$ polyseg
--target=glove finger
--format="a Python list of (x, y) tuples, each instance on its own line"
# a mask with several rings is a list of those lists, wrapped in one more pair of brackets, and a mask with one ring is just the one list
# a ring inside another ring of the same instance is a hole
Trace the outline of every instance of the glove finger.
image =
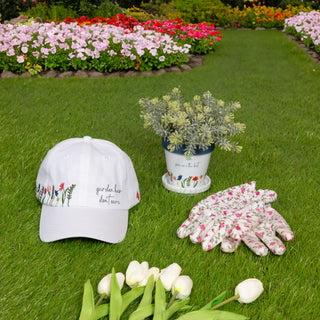
[(268, 254), (268, 250), (267, 248), (259, 239), (255, 234), (253, 231), (249, 231), (242, 239), (242, 240), (251, 251), (253, 251), (256, 255), (261, 256), (265, 256)]
[(225, 227), (223, 227), (220, 225), (214, 224), (216, 225), (212, 225), (212, 228), (209, 229), (206, 234), (202, 242), (202, 246), (203, 250), (208, 251), (215, 247), (220, 243), (221, 243), (225, 236), (226, 232)]
[(274, 230), (280, 234), (282, 238), (286, 241), (291, 241), (294, 239), (294, 235), (290, 227), (284, 218), (274, 209), (272, 209), (272, 221)]
[(239, 245), (241, 241), (240, 240), (236, 240), (232, 238), (228, 237), (224, 239), (223, 240), (221, 243), (221, 250), (226, 253), (232, 253), (236, 250)]
[(196, 230), (202, 222), (203, 218), (201, 214), (199, 213), (193, 216), (189, 216), (189, 218), (183, 222), (183, 224), (178, 228), (177, 233), (177, 234), (179, 238), (183, 238), (189, 235), (194, 232), (195, 228)]
[(265, 234), (261, 237), (260, 238), (274, 254), (279, 255), (280, 255), (284, 254), (286, 250), (285, 246), (280, 239), (275, 236), (275, 235), (272, 236)]
[(273, 225), (269, 225), (269, 227), (267, 223), (264, 223), (257, 228), (255, 229), (255, 233), (264, 243), (270, 250), (272, 252), (277, 255), (283, 255), (286, 249), (284, 245), (280, 239), (276, 237), (275, 232), (273, 228)]
[(217, 223), (214, 217), (210, 218), (209, 218), (202, 223), (197, 226), (190, 234), (190, 238), (191, 242), (196, 243), (203, 241), (206, 236), (208, 231), (216, 225)]
[(200, 201), (196, 206), (195, 205), (191, 211), (190, 210), (189, 218), (184, 221), (182, 225), (178, 228), (177, 233), (177, 234), (179, 238), (183, 238), (193, 233), (202, 224), (211, 216), (215, 216), (215, 209), (213, 208), (208, 207), (208, 205), (204, 205), (204, 201), (200, 206)]

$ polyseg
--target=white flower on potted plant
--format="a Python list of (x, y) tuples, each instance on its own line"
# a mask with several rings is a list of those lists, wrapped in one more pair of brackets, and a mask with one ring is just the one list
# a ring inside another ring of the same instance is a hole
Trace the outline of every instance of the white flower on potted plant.
[(250, 303), (254, 301), (260, 296), (264, 289), (261, 281), (257, 279), (248, 279), (244, 281), (240, 283), (239, 283), (235, 289), (235, 295), (240, 297), (237, 300), (241, 303)]
[(145, 261), (140, 264), (138, 261), (135, 260), (130, 262), (126, 271), (126, 280), (125, 280), (127, 284), (130, 288), (135, 288), (139, 286), (142, 281), (146, 278), (149, 267), (148, 262)]
[[(111, 281), (112, 275), (111, 273), (102, 278), (98, 285), (97, 290), (97, 291), (100, 296), (100, 297), (96, 305), (99, 305), (102, 300), (110, 296), (111, 286)], [(121, 290), (124, 284), (125, 277), (123, 273), (119, 272), (117, 273), (116, 274), (116, 278), (119, 285), (120, 290)]]
[(174, 263), (161, 270), (159, 277), (160, 277), (162, 283), (165, 290), (170, 291), (172, 288), (174, 281), (178, 278), (180, 274), (182, 269), (181, 268), (177, 263)]

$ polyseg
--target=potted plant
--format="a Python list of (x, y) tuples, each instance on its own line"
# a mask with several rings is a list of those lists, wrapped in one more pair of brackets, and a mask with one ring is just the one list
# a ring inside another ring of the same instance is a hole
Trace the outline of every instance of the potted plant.
[(167, 168), (167, 172), (162, 178), (164, 186), (170, 190), (185, 193), (197, 193), (205, 191), (210, 188), (211, 180), (206, 174), (210, 159), (211, 153), (216, 145), (224, 150), (229, 151), (240, 152), (242, 148), (237, 143), (232, 141), (232, 138), (245, 130), (245, 124), (234, 122), (234, 111), (242, 107), (239, 102), (230, 103), (226, 104), (224, 101), (214, 98), (209, 91), (205, 92), (201, 97), (197, 95), (193, 97), (192, 102), (185, 102), (179, 88), (174, 88), (171, 93), (160, 98), (149, 99), (145, 98), (140, 99), (139, 103), (142, 108), (141, 116), (144, 120), (144, 127), (151, 128), (162, 137), (162, 143), (165, 150)]

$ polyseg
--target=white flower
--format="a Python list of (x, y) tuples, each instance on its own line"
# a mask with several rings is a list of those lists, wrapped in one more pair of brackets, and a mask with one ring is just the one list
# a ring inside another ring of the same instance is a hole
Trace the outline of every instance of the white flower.
[(176, 295), (176, 299), (186, 299), (190, 294), (192, 289), (193, 283), (192, 279), (188, 276), (185, 275), (181, 276), (180, 276), (174, 281), (172, 289), (172, 294), (179, 293)]
[(146, 285), (148, 280), (151, 275), (155, 276), (154, 277), (154, 281), (156, 282), (159, 276), (160, 272), (159, 268), (153, 267), (151, 268), (147, 271), (146, 276), (143, 280), (139, 282), (138, 286), (144, 286)]
[(164, 287), (167, 291), (170, 291), (173, 285), (174, 281), (178, 278), (180, 274), (182, 269), (181, 268), (177, 263), (173, 263), (166, 268), (161, 270), (160, 274), (159, 276)]
[(239, 297), (237, 300), (241, 303), (250, 303), (257, 299), (260, 296), (264, 289), (261, 281), (257, 279), (248, 279), (244, 281), (240, 283), (239, 283), (235, 289), (235, 295), (239, 295)]
[[(112, 275), (111, 273), (106, 276), (99, 282), (97, 290), (100, 296), (102, 295), (109, 296), (110, 296), (111, 282)], [(123, 286), (125, 278), (124, 274), (120, 272), (118, 273), (116, 273), (117, 282), (118, 282), (120, 289), (121, 290)]]
[(132, 288), (138, 287), (140, 282), (141, 282), (146, 278), (149, 267), (148, 262), (142, 262), (141, 264), (137, 261), (135, 260), (130, 262), (126, 271), (126, 284)]

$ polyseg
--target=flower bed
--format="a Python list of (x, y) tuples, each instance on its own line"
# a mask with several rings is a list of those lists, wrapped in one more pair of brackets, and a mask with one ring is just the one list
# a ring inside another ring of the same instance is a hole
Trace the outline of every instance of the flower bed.
[(207, 25), (205, 22), (196, 24), (184, 24), (180, 18), (173, 20), (160, 21), (156, 20), (150, 20), (141, 24), (145, 29), (150, 30), (155, 30), (159, 32), (169, 34), (176, 40), (180, 43), (186, 43), (190, 44), (190, 52), (193, 53), (200, 54), (207, 53), (214, 50), (218, 41), (220, 41), (222, 37), (220, 32), (215, 29), (215, 24)]
[(233, 22), (237, 27), (254, 28), (260, 27), (267, 28), (283, 28), (285, 19), (289, 18), (297, 14), (302, 11), (311, 11), (311, 8), (305, 7), (304, 6), (296, 7), (289, 6), (285, 9), (263, 6), (254, 6), (252, 7), (246, 7), (246, 5), (242, 11), (237, 7), (230, 11), (230, 15)]
[(180, 66), (188, 61), (188, 53), (195, 53), (202, 54), (214, 50), (217, 43), (221, 38), (219, 31), (214, 30), (214, 25), (208, 26), (204, 23), (196, 25), (185, 24), (179, 19), (172, 21), (149, 21), (145, 23), (140, 23), (135, 19), (122, 15), (106, 19), (101, 17), (90, 19), (83, 17), (76, 19), (67, 18), (63, 22), (37, 23), (33, 21), (19, 25), (0, 24), (0, 70), (6, 70), (21, 73), (27, 71), (34, 75), (43, 70), (89, 70), (94, 69), (100, 72), (108, 72), (126, 70), (154, 70), (172, 66)]
[(215, 29), (214, 23), (209, 25), (205, 22), (196, 24), (191, 24), (185, 23), (179, 18), (172, 20), (149, 20), (145, 22), (140, 22), (136, 19), (127, 16), (119, 13), (116, 17), (106, 18), (99, 17), (92, 19), (90, 19), (83, 17), (76, 19), (68, 18), (63, 21), (66, 23), (76, 22), (80, 25), (90, 25), (100, 23), (105, 24), (109, 24), (122, 27), (132, 31), (137, 24), (148, 30), (153, 30), (164, 34), (168, 34), (181, 44), (190, 44), (190, 53), (201, 54), (205, 54), (215, 49), (217, 44), (222, 39), (221, 33)]
[(299, 38), (309, 47), (313, 49), (320, 54), (320, 12), (314, 11), (309, 12), (301, 12), (297, 15), (293, 17), (289, 18), (285, 20), (284, 31), (289, 34), (293, 35)]
[(147, 70), (158, 69), (174, 65), (180, 65), (188, 61), (187, 55), (189, 51), (190, 45), (177, 43), (168, 35), (144, 29), (139, 26), (135, 26), (132, 32), (124, 28), (107, 24), (84, 25), (80, 26), (76, 23), (61, 23), (57, 25), (53, 23), (47, 23), (41, 24), (33, 23), (29, 25), (0, 25), (0, 70), (7, 70), (21, 73), (34, 66), (33, 70), (38, 66), (45, 70), (56, 69), (62, 70), (95, 69), (100, 72), (134, 69), (139, 70)]

